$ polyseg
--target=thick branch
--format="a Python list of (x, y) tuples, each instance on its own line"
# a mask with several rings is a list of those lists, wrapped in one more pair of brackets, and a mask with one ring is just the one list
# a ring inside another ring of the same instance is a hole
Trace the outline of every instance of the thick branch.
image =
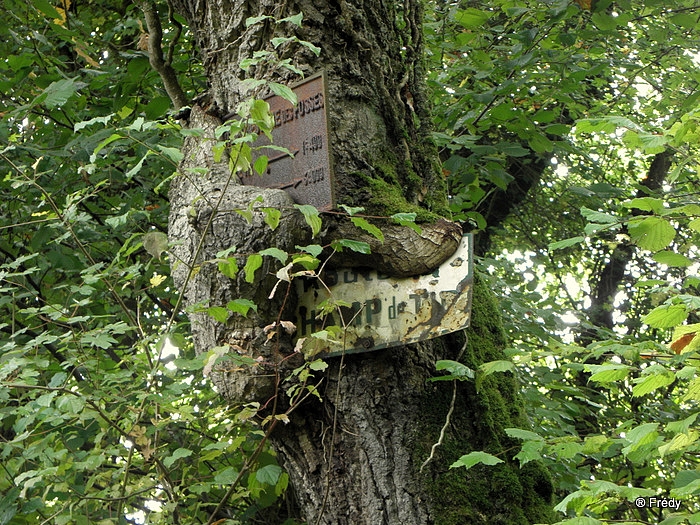
[[(613, 304), (614, 298), (626, 274), (626, 269), (635, 252), (634, 246), (627, 242), (622, 242), (617, 245), (610, 255), (609, 260), (598, 275), (591, 294), (591, 305), (588, 311), (589, 321), (595, 326), (613, 329)], [(637, 197), (644, 197), (649, 192), (658, 191), (662, 186), (671, 166), (672, 153), (668, 150), (654, 156), (646, 176), (640, 183), (644, 187), (637, 192)], [(584, 333), (581, 338), (580, 343), (585, 345), (592, 341), (593, 333)], [(644, 213), (640, 210), (634, 210), (633, 215)]]
[(148, 45), (149, 61), (154, 70), (160, 75), (167, 92), (176, 110), (189, 104), (189, 102), (177, 79), (177, 76), (170, 63), (165, 61), (161, 45), (163, 32), (158, 13), (153, 3), (148, 0), (139, 0), (138, 5), (144, 14), (149, 34)]

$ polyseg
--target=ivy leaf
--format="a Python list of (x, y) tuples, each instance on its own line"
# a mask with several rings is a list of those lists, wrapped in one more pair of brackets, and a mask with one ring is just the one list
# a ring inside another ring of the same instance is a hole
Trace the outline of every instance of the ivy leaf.
[(461, 467), (468, 469), (477, 464), (494, 465), (505, 462), (504, 461), (488, 453), (481, 451), (476, 451), (462, 456), (450, 466), (450, 469)]

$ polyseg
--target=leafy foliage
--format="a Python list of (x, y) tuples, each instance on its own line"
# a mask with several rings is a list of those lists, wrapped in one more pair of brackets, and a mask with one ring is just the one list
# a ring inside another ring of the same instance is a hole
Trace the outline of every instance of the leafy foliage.
[[(475, 450), (451, 465), (460, 469), (510, 459), (545, 462), (557, 482), (562, 523), (693, 523), (700, 514), (698, 399), (700, 395), (697, 261), (700, 223), (697, 181), (698, 135), (698, 7), (695, 2), (494, 0), (486, 6), (465, 2), (426, 3), (427, 78), (435, 110), (435, 134), (449, 184), (453, 216), (483, 235), (481, 267), (498, 291), (509, 331), (512, 361), (487, 362), (474, 371), (455, 361), (439, 361), (435, 380), (480, 381), (491, 373), (518, 374), (533, 427), (506, 431), (521, 446), (493, 455)], [(188, 328), (170, 281), (167, 257), (167, 184), (177, 169), (184, 130), (173, 120), (171, 104), (145, 51), (146, 33), (137, 7), (123, 2), (8, 2), (1, 32), (0, 227), (0, 523), (197, 523), (220, 519), (283, 521), (287, 515), (277, 503), (289, 480), (265, 445), (266, 435), (286, 414), (257, 417), (259, 406), (226, 407), (203, 379), (231, 349), (222, 346), (196, 357), (187, 338)], [(266, 257), (279, 263), (278, 279), (315, 275), (323, 248), (368, 252), (367, 244), (344, 238), (328, 248), (312, 244), (289, 254), (272, 246), (256, 254), (239, 254), (233, 247), (212, 261), (224, 275), (254, 281)], [(219, 154), (230, 148), (233, 170), (265, 171), (267, 157), (252, 158), (249, 123), (268, 134), (273, 124), (264, 101), (250, 101), (219, 132)], [(192, 98), (207, 86), (181, 20), (163, 5), (164, 48), (185, 92)], [(311, 360), (283, 384), (295, 402), (320, 396), (313, 379), (325, 363)], [(241, 298), (206, 309), (219, 322), (256, 310), (254, 302)], [(349, 222), (381, 240), (384, 234), (358, 208), (346, 208)], [(252, 202), (243, 218), (261, 210), (270, 229), (278, 228), (281, 212)], [(635, 505), (636, 498), (672, 497), (682, 501), (679, 509)], [(297, 206), (314, 235), (321, 232), (323, 216), (310, 206)], [(302, 344), (319, 349), (343, 327), (326, 327)], [(241, 66), (276, 60), (279, 66), (297, 72), (292, 60), (266, 53)], [(304, 23), (301, 14), (286, 20), (255, 16), (245, 23)], [(392, 221), (417, 229), (414, 214), (397, 213)], [(272, 91), (291, 100), (294, 94), (282, 84), (272, 84)], [(242, 355), (235, 366), (251, 366)]]

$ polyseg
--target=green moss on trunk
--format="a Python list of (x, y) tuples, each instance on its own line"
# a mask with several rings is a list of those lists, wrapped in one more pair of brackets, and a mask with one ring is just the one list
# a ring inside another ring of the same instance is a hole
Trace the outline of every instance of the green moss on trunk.
[[(531, 462), (520, 468), (519, 462), (511, 460), (520, 448), (520, 441), (506, 436), (505, 429), (510, 427), (528, 428), (517, 380), (511, 373), (500, 373), (485, 377), (477, 392), (475, 382), (460, 383), (452, 422), (442, 446), (438, 448), (435, 459), (422, 474), (428, 477), (435, 525), (485, 524), (528, 525), (535, 523), (547, 523), (553, 521), (552, 500), (553, 488), (549, 474), (541, 464)], [(474, 291), (471, 327), (466, 332), (468, 343), (461, 362), (475, 370), (483, 363), (504, 358), (506, 339), (500, 319), (498, 305), (485, 282), (477, 280)], [(442, 427), (452, 395), (452, 383), (436, 383), (432, 394), (426, 396), (422, 410), (425, 426), (418, 431), (416, 464), (420, 465), (427, 456)], [(450, 465), (465, 453), (482, 450), (500, 457), (505, 462), (494, 466), (478, 465), (470, 469), (459, 468), (449, 469)], [(461, 348), (464, 342), (464, 333), (443, 339), (452, 348)]]

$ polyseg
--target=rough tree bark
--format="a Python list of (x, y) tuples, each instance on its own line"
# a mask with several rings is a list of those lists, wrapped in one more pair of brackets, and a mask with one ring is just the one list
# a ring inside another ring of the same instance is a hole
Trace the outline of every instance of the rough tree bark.
[[(408, 240), (411, 231), (387, 227), (385, 246), (376, 245), (374, 259), (342, 260), (348, 264), (373, 266), (395, 275), (424, 274), (451, 254), (458, 244), (459, 227), (440, 218), (446, 211), (446, 194), (435, 151), (429, 139), (429, 115), (422, 82), (420, 2), (293, 0), (287, 1), (173, 0), (173, 5), (186, 18), (197, 43), (211, 88), (206, 102), (192, 108), (189, 127), (204, 129), (204, 135), (187, 140), (181, 176), (171, 186), (170, 238), (177, 245), (173, 250), (173, 277), (179, 288), (185, 287), (185, 305), (221, 306), (236, 298), (252, 299), (259, 310), (225, 325), (197, 311), (190, 313), (196, 350), (202, 353), (216, 346), (230, 345), (229, 367), (212, 372), (217, 387), (233, 403), (257, 401), (264, 406), (274, 393), (280, 364), (290, 361), (291, 343), (287, 338), (270, 347), (263, 326), (289, 318), (295, 297), (281, 293), (268, 300), (276, 269), (267, 259), (256, 283), (224, 277), (211, 262), (218, 252), (236, 246), (240, 255), (272, 246), (288, 251), (308, 242), (308, 233), (286, 192), (239, 186), (225, 164), (213, 162), (210, 137), (223, 116), (249, 95), (241, 81), (247, 76), (282, 82), (297, 80), (274, 64), (261, 63), (245, 72), (237, 64), (260, 49), (274, 52), (281, 59), (290, 58), (305, 74), (326, 71), (327, 101), (338, 203), (365, 207), (369, 213), (386, 216), (396, 212), (416, 211), (425, 234)], [(481, 286), (469, 345), (461, 334), (401, 348), (331, 359), (324, 380), (323, 403), (308, 403), (293, 413), (292, 421), (272, 435), (282, 465), (287, 469), (305, 520), (309, 523), (341, 524), (526, 523), (546, 521), (552, 489), (546, 474), (534, 465), (522, 470), (510, 462), (486, 470), (448, 471), (449, 465), (465, 452), (482, 448), (498, 454), (513, 446), (502, 429), (525, 424), (514, 378), (488, 379), (477, 393), (472, 386), (459, 386), (454, 422), (434, 461), (421, 473), (420, 468), (438, 435), (450, 403), (452, 385), (427, 383), (437, 360), (461, 358), (471, 366), (501, 357), (504, 340), (496, 309)], [(271, 43), (274, 36), (295, 36), (322, 48), (319, 56), (291, 40), (275, 49)], [(347, 224), (325, 217), (325, 239), (348, 235)], [(263, 206), (284, 209), (280, 226), (273, 232), (265, 224)], [(236, 353), (254, 356), (260, 362), (252, 371), (238, 366)], [(304, 28), (274, 21), (303, 11)], [(252, 224), (234, 210), (247, 208), (261, 194), (262, 201), (254, 204)], [(246, 27), (247, 17), (272, 16)], [(208, 167), (207, 174), (194, 173), (194, 167)]]

